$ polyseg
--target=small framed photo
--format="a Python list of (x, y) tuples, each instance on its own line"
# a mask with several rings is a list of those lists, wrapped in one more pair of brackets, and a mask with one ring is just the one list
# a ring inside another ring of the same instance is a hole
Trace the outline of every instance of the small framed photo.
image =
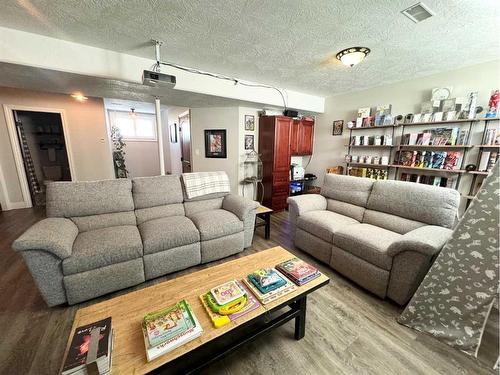
[(343, 130), (343, 126), (344, 122), (343, 120), (337, 120), (333, 122), (333, 131), (332, 135), (336, 136), (337, 135), (342, 135)]
[(245, 150), (254, 150), (254, 135), (245, 135), (244, 142), (245, 142), (244, 147), (245, 145)]
[(226, 129), (211, 129), (209, 130), (205, 130), (205, 158), (227, 158)]
[(245, 130), (248, 131), (254, 131), (255, 129), (255, 116), (251, 115), (245, 115)]

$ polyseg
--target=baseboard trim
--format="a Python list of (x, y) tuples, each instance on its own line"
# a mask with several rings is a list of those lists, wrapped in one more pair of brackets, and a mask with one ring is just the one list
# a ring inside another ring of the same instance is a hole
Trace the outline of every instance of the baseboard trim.
[(4, 209), (4, 211), (12, 210), (14, 209), (18, 209), (29, 208), (26, 202), (22, 201), (20, 202), (6, 202), (6, 206)]

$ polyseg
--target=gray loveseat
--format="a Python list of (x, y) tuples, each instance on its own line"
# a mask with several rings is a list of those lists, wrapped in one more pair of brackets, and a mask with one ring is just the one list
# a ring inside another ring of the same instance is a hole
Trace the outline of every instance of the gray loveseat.
[(47, 185), (47, 218), (35, 224), (13, 243), (13, 248), (21, 253), (43, 297), (49, 306), (66, 303), (73, 304), (138, 284), (156, 277), (235, 254), (250, 246), (252, 241), (257, 203), (239, 196), (228, 194), (212, 194), (190, 200), (186, 199), (180, 176), (165, 176), (85, 182), (58, 182)]
[(320, 194), (302, 195), (288, 199), (290, 216), (293, 226), (295, 245), (320, 260), (326, 263), (339, 272), (375, 294), (383, 298), (387, 297), (402, 305), (408, 302), (443, 246), (450, 237), (458, 215), (459, 193), (455, 190), (407, 182), (382, 180), (378, 181), (357, 177), (327, 174)]

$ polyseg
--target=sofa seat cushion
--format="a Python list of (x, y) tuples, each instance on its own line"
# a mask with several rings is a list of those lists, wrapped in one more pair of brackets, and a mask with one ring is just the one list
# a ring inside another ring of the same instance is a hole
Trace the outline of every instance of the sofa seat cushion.
[(151, 254), (170, 249), (195, 243), (200, 241), (200, 236), (198, 230), (195, 226), (192, 221), (184, 216), (171, 216), (147, 221), (139, 225), (139, 230), (142, 238), (144, 249), (144, 254)]
[(334, 239), (334, 245), (366, 261), (383, 269), (388, 270), (392, 269), (392, 257), (387, 254), (387, 250), (390, 245), (402, 237), (402, 235), (370, 224), (355, 224), (343, 228), (336, 232)]
[(77, 236), (73, 245), (72, 254), (69, 258), (64, 259), (62, 266), (64, 275), (69, 275), (83, 272), (139, 258), (143, 256), (143, 248), (139, 232), (136, 226), (127, 225), (99, 229), (83, 232)]
[(201, 240), (204, 241), (234, 234), (244, 230), (243, 223), (237, 216), (230, 212), (223, 209), (216, 209), (214, 210), (199, 212), (192, 214), (189, 217), (196, 226), (200, 233)]
[(297, 220), (297, 227), (306, 231), (330, 243), (333, 243), (334, 234), (343, 227), (359, 223), (358, 221), (350, 217), (327, 210), (319, 210), (315, 211), (309, 211), (299, 216)]

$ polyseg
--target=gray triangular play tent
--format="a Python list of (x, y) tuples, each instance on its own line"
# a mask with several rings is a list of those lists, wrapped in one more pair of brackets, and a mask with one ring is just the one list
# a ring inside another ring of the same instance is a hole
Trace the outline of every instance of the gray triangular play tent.
[(485, 180), (479, 192), (454, 231), (452, 237), (444, 247), (408, 305), (398, 320), (401, 324), (432, 335), (440, 340), (473, 356), (477, 355), (485, 325), (498, 292), (499, 274), (499, 212), (500, 202), (499, 167), (497, 163), (492, 172)]

